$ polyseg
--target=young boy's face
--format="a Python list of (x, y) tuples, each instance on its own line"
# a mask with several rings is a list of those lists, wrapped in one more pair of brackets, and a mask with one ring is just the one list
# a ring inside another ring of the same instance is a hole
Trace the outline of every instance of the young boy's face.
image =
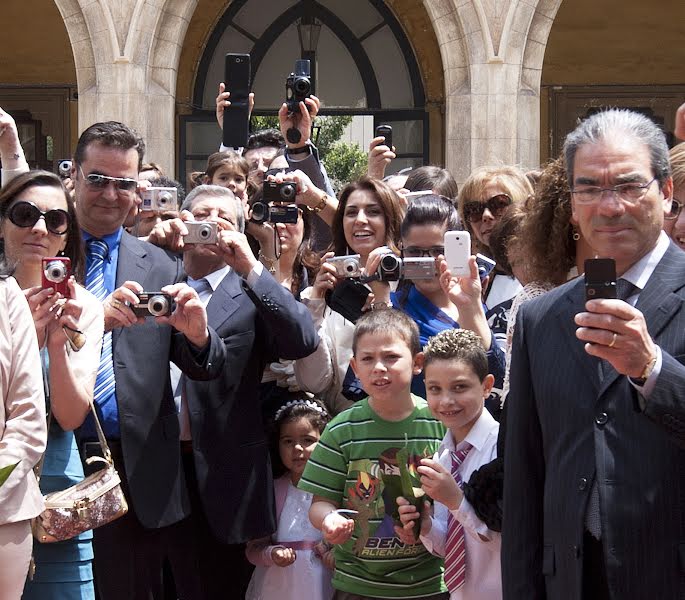
[(494, 377), (488, 374), (482, 383), (471, 366), (464, 361), (446, 359), (430, 361), (425, 370), (425, 383), (428, 406), (435, 417), (441, 421), (453, 434), (457, 441), (463, 440), (479, 417), (483, 409), (485, 399), (489, 395), (494, 382)]
[(392, 400), (402, 393), (408, 394), (413, 375), (421, 372), (422, 354), (413, 357), (410, 349), (405, 340), (396, 334), (379, 332), (372, 334), (364, 334), (357, 340), (356, 351), (350, 363), (366, 392), (377, 401)]

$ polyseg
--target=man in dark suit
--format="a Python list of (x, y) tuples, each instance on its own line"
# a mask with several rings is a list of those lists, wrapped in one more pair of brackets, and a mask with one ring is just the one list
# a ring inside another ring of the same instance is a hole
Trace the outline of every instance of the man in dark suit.
[[(197, 294), (184, 283), (181, 260), (124, 232), (121, 224), (137, 201), (137, 177), (144, 151), (144, 143), (129, 127), (114, 121), (92, 125), (81, 134), (74, 156), (72, 175), (75, 187), (76, 211), (88, 249), (86, 285), (103, 302), (105, 310), (105, 335), (94, 400), (129, 503), (129, 514), (94, 532), (96, 582), (101, 600), (161, 598), (161, 565), (168, 545), (182, 531), (178, 525), (190, 512), (179, 447), (179, 423), (169, 377), (169, 360), (173, 361), (191, 378), (208, 379), (219, 375), (224, 359), (224, 347), (217, 335), (207, 326), (206, 312)], [(140, 292), (167, 292), (176, 304), (171, 316), (142, 318), (135, 315), (130, 306), (138, 303)], [(84, 455), (101, 454), (91, 419), (79, 431)]]
[[(268, 446), (259, 398), (259, 386), (265, 365), (280, 358), (297, 359), (312, 353), (318, 345), (318, 337), (308, 312), (287, 289), (279, 284), (254, 256), (244, 233), (243, 206), (229, 189), (203, 184), (189, 194), (182, 208), (192, 214), (192, 220), (217, 222), (219, 237), (217, 244), (181, 244), (189, 284), (197, 290), (207, 309), (209, 323), (221, 338), (225, 346), (226, 362), (221, 376), (211, 382), (181, 380), (181, 441), (192, 508), (187, 537), (182, 546), (171, 549), (171, 560), (183, 573), (177, 586), (183, 599), (242, 599), (252, 570), (244, 555), (244, 542), (272, 534), (276, 530), (273, 487)], [(159, 233), (187, 232), (183, 221), (166, 221), (153, 237), (161, 242), (167, 236)]]
[(616, 259), (618, 298), (586, 302), (582, 277), (525, 304), (519, 312), (512, 355), (511, 388), (506, 405), (505, 485), (502, 558), (504, 598), (508, 600), (566, 599), (685, 599), (685, 255), (661, 233), (663, 218), (670, 210), (672, 194), (668, 149), (662, 132), (647, 117), (628, 111), (611, 110), (591, 116), (566, 138), (564, 150), (572, 196), (572, 219), (597, 256)]

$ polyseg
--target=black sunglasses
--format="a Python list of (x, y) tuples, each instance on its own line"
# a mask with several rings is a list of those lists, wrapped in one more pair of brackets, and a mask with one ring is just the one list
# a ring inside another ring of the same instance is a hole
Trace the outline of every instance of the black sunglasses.
[(33, 227), (41, 217), (44, 218), (47, 230), (53, 234), (62, 235), (66, 234), (70, 223), (70, 217), (66, 210), (58, 209), (53, 209), (43, 212), (36, 205), (31, 202), (25, 201), (21, 201), (14, 204), (9, 210), (7, 215), (9, 219), (14, 225), (24, 228)]
[(429, 257), (436, 258), (441, 255), (445, 255), (445, 247), (441, 245), (426, 248), (422, 248), (415, 246), (408, 246), (403, 248), (402, 251), (404, 257), (413, 258)]
[(512, 200), (507, 194), (499, 194), (489, 198), (485, 202), (477, 201), (468, 201), (464, 203), (463, 213), (465, 221), (476, 223), (481, 220), (486, 207), (494, 217), (500, 217), (505, 210), (512, 204)]
[(118, 191), (131, 192), (136, 192), (138, 185), (138, 181), (134, 179), (126, 178), (113, 177), (95, 173), (85, 175), (81, 167), (79, 165), (80, 172), (89, 186), (94, 189), (105, 189), (110, 182), (113, 182)]

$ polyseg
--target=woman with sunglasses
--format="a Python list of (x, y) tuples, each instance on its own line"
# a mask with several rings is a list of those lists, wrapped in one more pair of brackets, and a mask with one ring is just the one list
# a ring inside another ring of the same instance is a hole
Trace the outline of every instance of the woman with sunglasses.
[[(47, 448), (45, 453), (40, 480), (41, 492), (46, 493), (64, 489), (83, 479), (83, 470), (73, 432), (82, 423), (89, 411), (99, 361), (104, 323), (102, 305), (75, 281), (83, 279), (84, 263), (83, 244), (75, 214), (73, 202), (57, 176), (46, 171), (32, 171), (18, 176), (0, 191), (0, 232), (3, 256), (15, 269), (14, 276), (23, 290), (32, 314), (42, 360), (45, 394), (51, 414)], [(26, 584), (23, 599), (50, 599), (54, 598), (85, 599), (94, 598), (91, 563), (92, 559), (91, 533), (87, 532), (69, 541), (53, 544), (34, 543), (35, 577)], [(72, 275), (64, 281), (44, 285), (44, 258), (69, 258)], [(81, 349), (73, 336), (76, 331), (85, 335), (85, 344)]]
[[(504, 354), (497, 344), (487, 322), (481, 299), (481, 286), (479, 277), (453, 279), (448, 276), (434, 277), (434, 279), (407, 281), (402, 284), (396, 293), (392, 294), (392, 304), (409, 315), (419, 326), (421, 346), (425, 346), (429, 338), (446, 329), (461, 327), (475, 332), (480, 336), (487, 351), (489, 370), (495, 377), (495, 388), (501, 389), (504, 375)], [(402, 256), (406, 258), (426, 257), (436, 259), (436, 267), (442, 273), (444, 260), (437, 261), (444, 253), (444, 237), (446, 232), (459, 229), (459, 220), (456, 208), (448, 199), (435, 195), (427, 195), (415, 199), (410, 203), (401, 226), (402, 246)], [(425, 387), (423, 375), (413, 377), (412, 392), (425, 398)], [(499, 404), (498, 399), (493, 397), (486, 405), (492, 412), (497, 410)]]
[(681, 249), (685, 250), (685, 211), (683, 211), (683, 205), (685, 202), (685, 141), (671, 148), (669, 153), (672, 171), (673, 183), (673, 199), (670, 213), (665, 217), (664, 224), (664, 229), (671, 238)]
[[(357, 387), (355, 379), (349, 365), (352, 354), (352, 338), (354, 323), (328, 307), (326, 298), (328, 293), (341, 286), (353, 285), (357, 292), (388, 296), (389, 288), (387, 283), (375, 282), (368, 284), (366, 290), (360, 289), (359, 283), (351, 284), (341, 275), (334, 263), (328, 261), (335, 256), (359, 255), (359, 266), (369, 273), (374, 273), (378, 266), (383, 251), (391, 250), (399, 255), (400, 228), (402, 216), (399, 197), (388, 185), (378, 180), (366, 176), (344, 187), (340, 195), (339, 204), (332, 223), (332, 243), (328, 251), (322, 258), (322, 263), (313, 285), (302, 292), (302, 301), (309, 309), (322, 341), (316, 351), (311, 355), (295, 362), (295, 373), (302, 388), (323, 398), (332, 414), (336, 414), (356, 400), (361, 392)], [(374, 296), (368, 296), (366, 308), (379, 308), (387, 302), (373, 302)]]
[[(473, 253), (479, 252), (492, 257), (489, 241), (493, 229), (509, 206), (513, 204), (521, 205), (534, 191), (529, 181), (520, 169), (510, 166), (482, 167), (474, 171), (464, 183), (460, 191), (458, 199), (459, 211), (464, 227), (471, 235)], [(488, 322), (500, 346), (504, 349), (506, 342), (507, 316), (514, 296), (520, 291), (521, 285), (514, 277), (507, 275), (496, 267), (489, 277), (484, 298)]]

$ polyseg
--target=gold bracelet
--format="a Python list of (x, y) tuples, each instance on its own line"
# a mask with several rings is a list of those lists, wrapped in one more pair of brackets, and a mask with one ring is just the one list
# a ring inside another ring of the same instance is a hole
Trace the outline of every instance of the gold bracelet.
[(315, 206), (314, 207), (310, 207), (310, 211), (316, 214), (322, 211), (326, 206), (329, 198), (325, 191), (319, 203)]

